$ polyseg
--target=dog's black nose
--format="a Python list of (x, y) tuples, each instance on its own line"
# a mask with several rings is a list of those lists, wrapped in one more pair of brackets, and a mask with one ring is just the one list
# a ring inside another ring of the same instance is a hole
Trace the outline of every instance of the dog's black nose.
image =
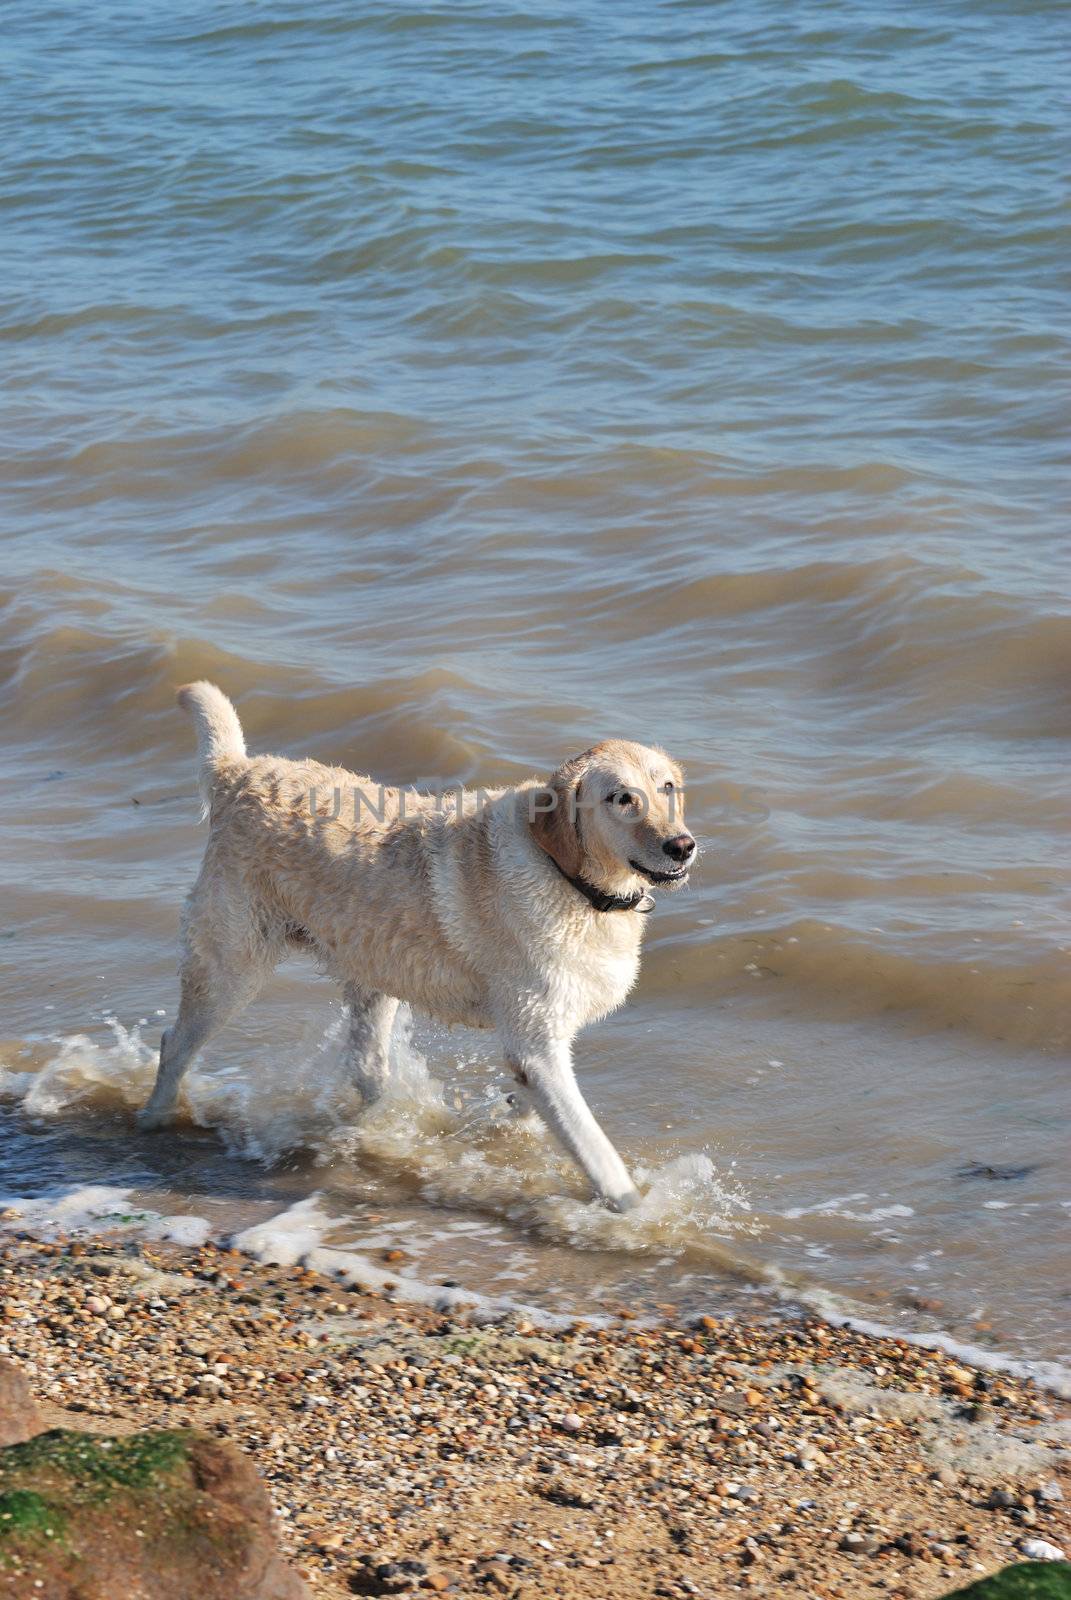
[(664, 852), (674, 860), (683, 863), (688, 862), (696, 851), (696, 842), (693, 837), (685, 833), (664, 842), (662, 847)]

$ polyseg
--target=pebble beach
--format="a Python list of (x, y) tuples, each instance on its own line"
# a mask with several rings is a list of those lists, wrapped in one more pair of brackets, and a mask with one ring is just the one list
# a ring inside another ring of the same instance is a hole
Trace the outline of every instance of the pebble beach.
[(750, 1322), (712, 1317), (641, 1324), (624, 1310), (605, 1324), (555, 1328), (395, 1303), (391, 1291), (334, 1281), (304, 1267), (263, 1264), (221, 1247), (61, 1237), (48, 1242), (11, 1232), (0, 1241), (0, 1352), (20, 1365), (52, 1425), (112, 1432), (191, 1425), (230, 1439), (253, 1459), (278, 1511), (282, 1548), (318, 1598), (354, 1594), (502, 1595), (517, 1600), (757, 1595), (928, 1600), (1009, 1563), (1065, 1551), (1071, 1538), (1066, 1507), (1071, 1438), (1067, 1407), (1031, 1382), (971, 1368), (941, 1352), (829, 1325), (811, 1317)]

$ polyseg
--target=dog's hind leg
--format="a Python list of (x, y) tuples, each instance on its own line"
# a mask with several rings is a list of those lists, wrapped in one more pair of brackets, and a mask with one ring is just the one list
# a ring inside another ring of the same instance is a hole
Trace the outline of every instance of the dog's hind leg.
[(523, 1029), (509, 1028), (503, 1032), (507, 1063), (547, 1126), (584, 1172), (599, 1197), (617, 1211), (626, 1211), (639, 1203), (639, 1195), (624, 1164), (584, 1100), (574, 1075), (569, 1041), (526, 1037)]
[(183, 963), (181, 978), (181, 1000), (176, 1023), (162, 1035), (158, 1073), (150, 1099), (137, 1118), (140, 1129), (149, 1130), (165, 1125), (173, 1112), (183, 1076), (195, 1056), (212, 1034), (241, 1011), (258, 994), (270, 965), (257, 960), (253, 951), (246, 951), (242, 957), (231, 956), (225, 961), (208, 962), (200, 956), (189, 955)]
[(378, 991), (369, 991), (352, 982), (345, 986), (344, 995), (349, 1012), (348, 1067), (366, 1104), (371, 1104), (382, 1096), (389, 1078), (389, 1058), (391, 1033), (399, 1001)]

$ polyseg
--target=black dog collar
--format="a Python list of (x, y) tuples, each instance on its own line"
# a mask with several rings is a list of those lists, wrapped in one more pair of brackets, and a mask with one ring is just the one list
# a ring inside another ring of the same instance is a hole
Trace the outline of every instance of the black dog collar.
[(654, 908), (655, 899), (644, 891), (628, 896), (613, 895), (602, 890), (581, 876), (574, 877), (565, 873), (552, 856), (548, 857), (564, 879), (582, 894), (595, 911), (602, 912), (625, 911), (637, 911), (642, 914), (647, 914)]

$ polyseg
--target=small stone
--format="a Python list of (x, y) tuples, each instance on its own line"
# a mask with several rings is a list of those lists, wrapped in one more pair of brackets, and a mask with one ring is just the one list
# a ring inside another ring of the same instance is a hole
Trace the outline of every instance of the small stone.
[(370, 1594), (394, 1594), (410, 1590), (428, 1574), (425, 1563), (407, 1559), (396, 1561), (379, 1561), (374, 1557), (364, 1558), (365, 1566), (350, 1583), (355, 1592)]
[(581, 1431), (584, 1425), (583, 1420), (576, 1412), (569, 1412), (564, 1415), (561, 1425), (567, 1432), (577, 1432)]
[(1055, 1480), (1050, 1480), (1039, 1488), (1037, 1492), (1039, 1499), (1049, 1503), (1061, 1502), (1064, 1498), (1063, 1492), (1059, 1483)]
[(1040, 1561), (1062, 1561), (1066, 1559), (1064, 1552), (1061, 1548), (1045, 1540), (1039, 1539), (1024, 1539), (1020, 1546), (1022, 1552), (1029, 1560)]

